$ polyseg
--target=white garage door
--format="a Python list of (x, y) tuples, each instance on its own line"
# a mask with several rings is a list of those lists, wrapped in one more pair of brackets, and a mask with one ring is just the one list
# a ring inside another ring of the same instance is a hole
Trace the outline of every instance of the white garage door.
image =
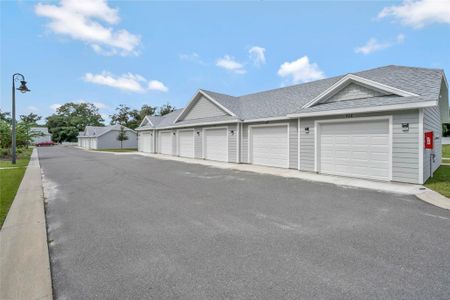
[(319, 159), (320, 172), (331, 174), (385, 180), (390, 180), (390, 164), (391, 150), (389, 128), (389, 120), (373, 120), (371, 121), (364, 121), (321, 124), (319, 130), (320, 134)]
[(96, 138), (92, 138), (91, 141), (91, 145), (89, 146), (93, 149), (97, 149), (97, 140)]
[(286, 125), (254, 127), (251, 127), (250, 132), (250, 162), (253, 164), (271, 166), (285, 168), (289, 168), (288, 133), (288, 126)]
[(218, 128), (216, 129), (205, 129), (204, 134), (204, 158), (209, 160), (224, 161), (228, 161), (228, 145), (227, 128)]
[(139, 147), (140, 147), (139, 151), (147, 153), (149, 153), (151, 152), (152, 144), (152, 137), (151, 132), (141, 132), (139, 138)]
[(160, 146), (159, 144), (160, 153), (165, 154), (172, 155), (172, 132), (160, 132)]
[(184, 157), (194, 157), (194, 131), (192, 130), (184, 130), (178, 132), (179, 150), (179, 156)]

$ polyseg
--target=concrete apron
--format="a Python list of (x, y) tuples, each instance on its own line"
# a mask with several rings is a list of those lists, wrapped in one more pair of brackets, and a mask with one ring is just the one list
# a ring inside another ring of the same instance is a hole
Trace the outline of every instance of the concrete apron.
[[(177, 161), (187, 163), (198, 164), (217, 168), (238, 170), (285, 177), (317, 182), (329, 183), (342, 186), (367, 189), (400, 194), (414, 195), (424, 201), (439, 207), (450, 210), (450, 199), (421, 185), (403, 183), (378, 181), (339, 176), (320, 174), (289, 169), (285, 169), (247, 164), (241, 164), (212, 161), (158, 154), (135, 152), (113, 153), (115, 152), (103, 152), (97, 150), (96, 153), (106, 153), (118, 155), (140, 155), (160, 159)], [(83, 148), (84, 150), (91, 151)]]
[(0, 299), (52, 299), (52, 289), (48, 248), (43, 194), (40, 168), (37, 151), (35, 148), (24, 176), (0, 233)]

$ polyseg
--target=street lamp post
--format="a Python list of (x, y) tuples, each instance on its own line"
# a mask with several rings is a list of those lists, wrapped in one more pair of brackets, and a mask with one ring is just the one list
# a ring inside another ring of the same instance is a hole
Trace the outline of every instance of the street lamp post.
[(15, 108), (15, 83), (20, 81), (20, 87), (16, 89), (18, 90), (23, 93), (25, 93), (31, 91), (27, 88), (25, 79), (23, 75), (19, 73), (15, 73), (12, 77), (12, 164), (16, 164), (16, 129)]

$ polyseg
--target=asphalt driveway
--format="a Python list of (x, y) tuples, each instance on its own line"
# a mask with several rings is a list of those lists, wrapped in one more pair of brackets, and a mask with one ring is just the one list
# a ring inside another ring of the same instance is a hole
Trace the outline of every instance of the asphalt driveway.
[(413, 197), (356, 189), (352, 189), (279, 177), (212, 168), (133, 155), (119, 155), (89, 152), (70, 147), (39, 148), (40, 162), (48, 189), (47, 217), (54, 292), (58, 299), (175, 299), (224, 299), (365, 298), (450, 299), (450, 212), (422, 202)]

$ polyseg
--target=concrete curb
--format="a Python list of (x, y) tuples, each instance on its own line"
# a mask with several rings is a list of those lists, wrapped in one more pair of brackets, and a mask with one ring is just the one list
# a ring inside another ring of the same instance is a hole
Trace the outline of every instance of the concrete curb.
[(428, 189), (427, 190), (421, 193), (416, 194), (416, 195), (419, 199), (428, 203), (444, 209), (450, 210), (450, 199), (432, 190)]
[(6, 219), (0, 234), (0, 299), (52, 299), (52, 288), (47, 237), (41, 174), (37, 150), (34, 149), (29, 164)]

